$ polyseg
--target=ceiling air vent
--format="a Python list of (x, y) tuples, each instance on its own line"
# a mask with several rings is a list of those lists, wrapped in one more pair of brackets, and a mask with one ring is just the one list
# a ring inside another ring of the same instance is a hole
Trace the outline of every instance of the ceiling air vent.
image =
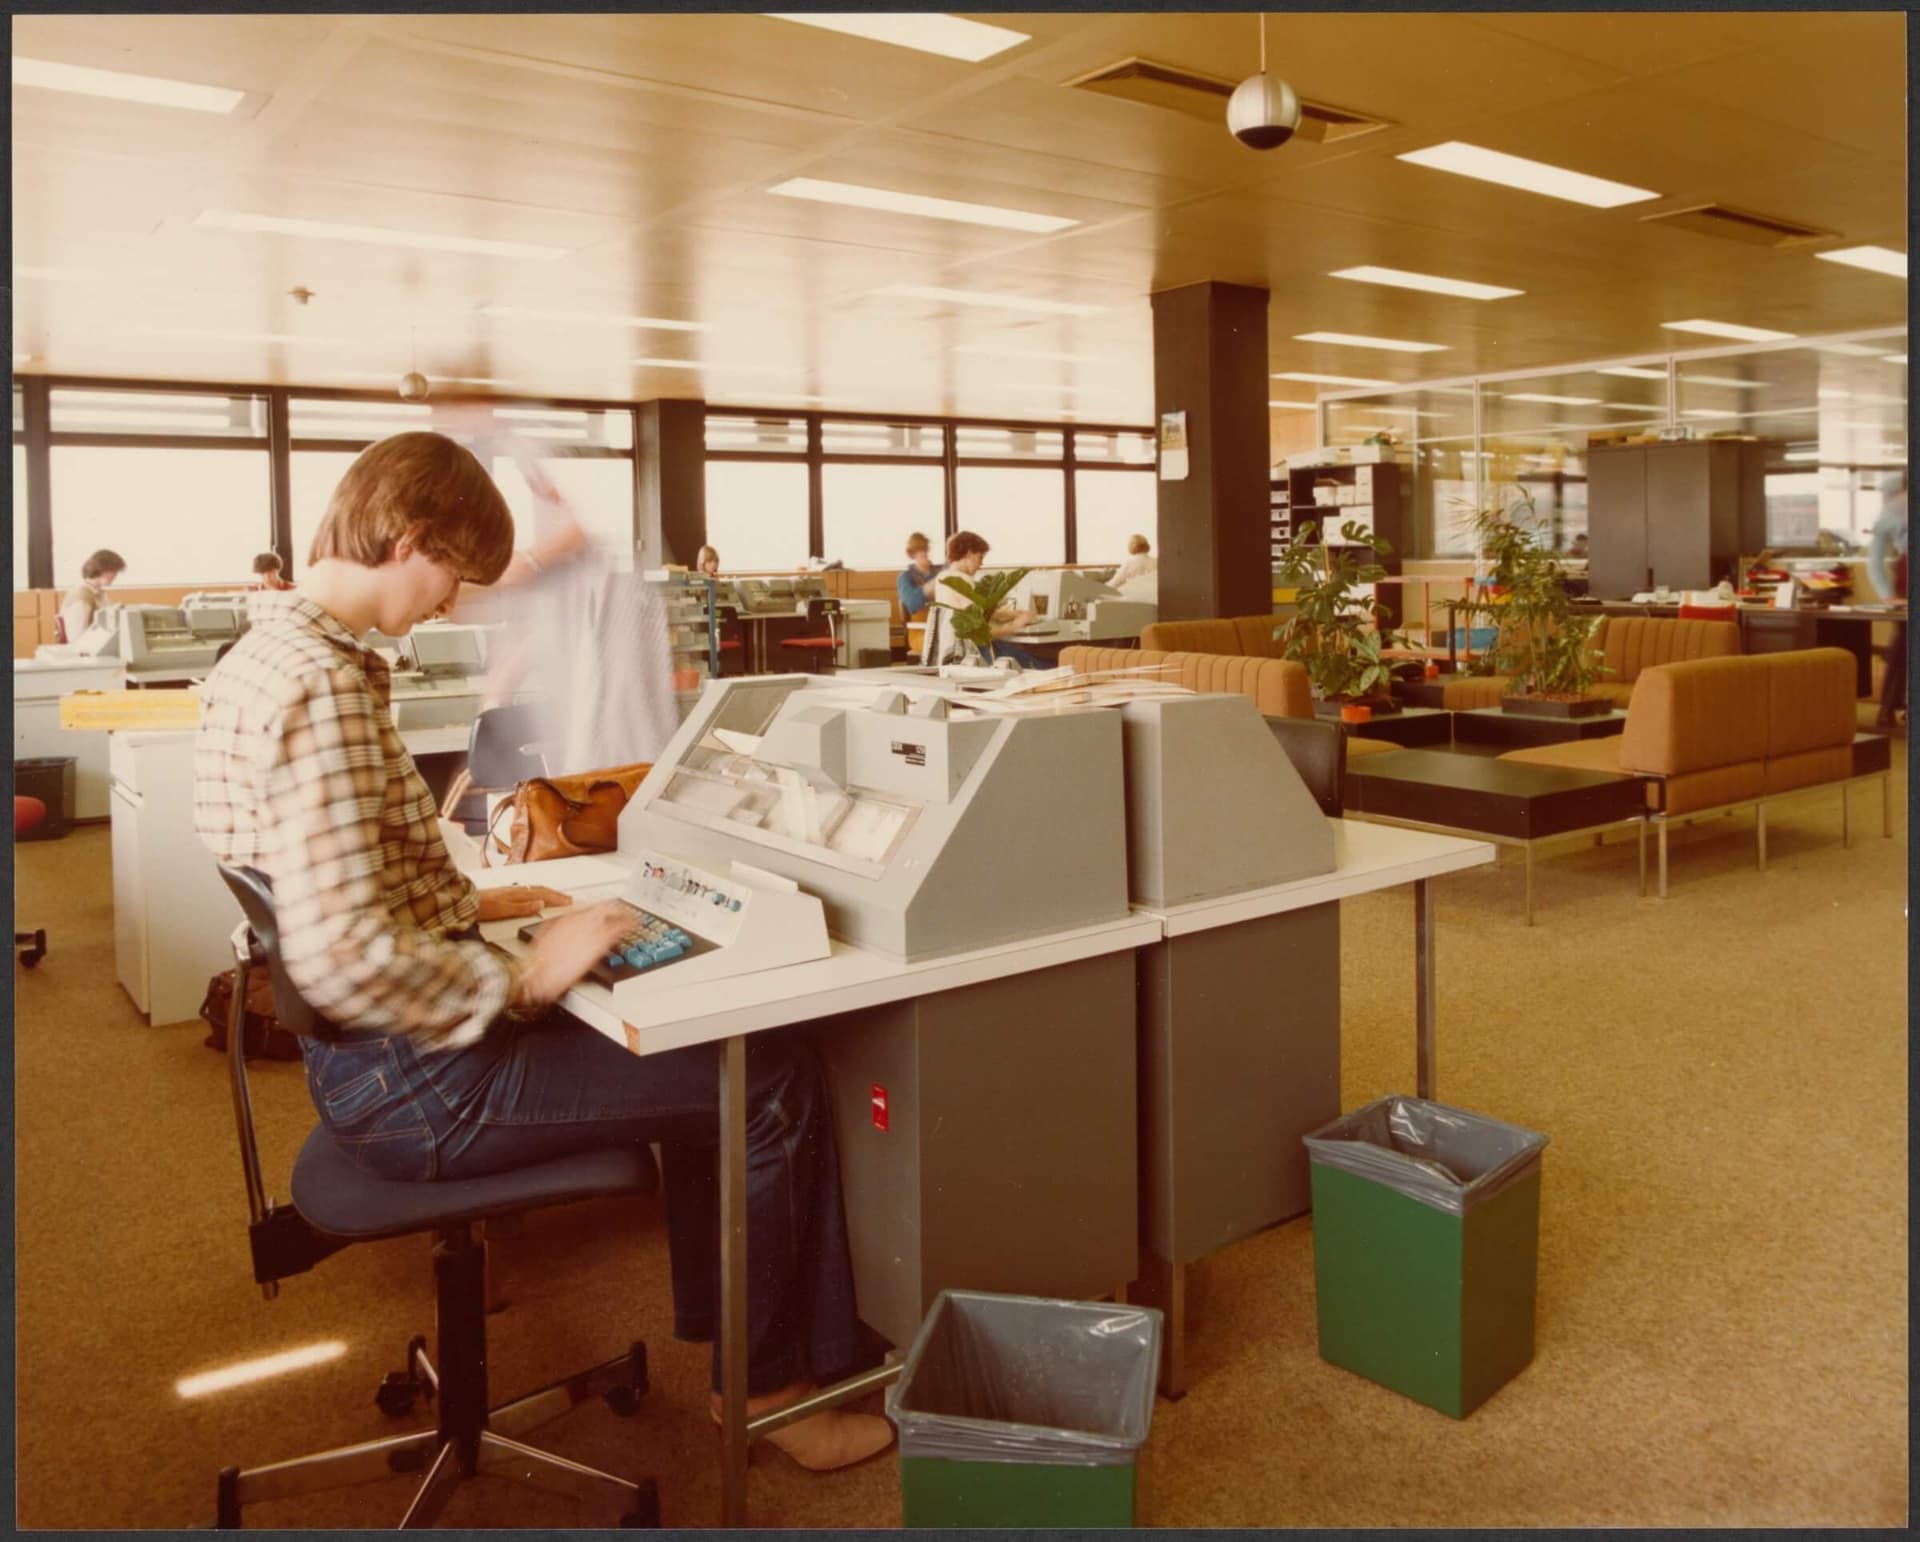
[[(1237, 83), (1137, 57), (1126, 59), (1064, 82), (1070, 88), (1087, 90), (1159, 108), (1182, 112), (1211, 122), (1224, 122), (1224, 108)], [(1301, 98), (1302, 119), (1296, 136), (1315, 142), (1333, 142), (1388, 127), (1388, 120)]]
[(1768, 247), (1784, 247), (1833, 236), (1833, 232), (1768, 215), (1709, 203), (1672, 211), (1642, 216), (1644, 222), (1657, 223), (1698, 233)]

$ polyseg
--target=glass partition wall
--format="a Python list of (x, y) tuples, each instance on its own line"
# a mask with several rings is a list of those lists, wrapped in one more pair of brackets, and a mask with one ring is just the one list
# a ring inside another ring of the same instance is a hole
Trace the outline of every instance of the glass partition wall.
[(1767, 541), (1778, 552), (1854, 552), (1863, 548), (1883, 500), (1883, 482), (1907, 465), (1907, 374), (1904, 327), (1778, 344), (1597, 362), (1520, 375), (1490, 376), (1320, 399), (1322, 443), (1355, 446), (1386, 433), (1410, 471), (1413, 500), (1405, 555), (1420, 558), (1472, 558), (1470, 511), (1517, 488), (1530, 493), (1554, 549), (1571, 553), (1586, 527), (1587, 453), (1598, 446), (1662, 439), (1750, 438), (1764, 446)]

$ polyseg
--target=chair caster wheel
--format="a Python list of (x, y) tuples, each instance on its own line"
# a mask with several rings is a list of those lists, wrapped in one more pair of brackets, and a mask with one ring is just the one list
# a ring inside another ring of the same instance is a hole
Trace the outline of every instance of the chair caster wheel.
[(638, 1400), (633, 1388), (625, 1386), (617, 1386), (606, 1389), (603, 1394), (603, 1400), (613, 1413), (621, 1417), (632, 1417), (637, 1410)]
[(620, 1518), (619, 1525), (621, 1529), (657, 1529), (661, 1526), (657, 1482), (650, 1477), (637, 1485), (638, 1491), (635, 1509)]
[(393, 1372), (385, 1375), (377, 1391), (375, 1400), (381, 1411), (390, 1418), (403, 1418), (411, 1412), (423, 1390), (421, 1383), (415, 1378), (405, 1373)]

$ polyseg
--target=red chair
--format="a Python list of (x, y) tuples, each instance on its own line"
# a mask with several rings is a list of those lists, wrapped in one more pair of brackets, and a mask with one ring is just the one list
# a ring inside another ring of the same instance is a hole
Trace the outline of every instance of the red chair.
[(1735, 621), (1737, 616), (1736, 607), (1732, 604), (1714, 606), (1682, 604), (1679, 610), (1679, 620), (1724, 621)]
[[(38, 798), (15, 795), (15, 840), (40, 824), (47, 812), (45, 803)], [(15, 946), (20, 949), (18, 957), (22, 967), (32, 968), (44, 957), (47, 950), (45, 930), (26, 932), (15, 930)]]
[(835, 618), (840, 612), (840, 602), (835, 599), (814, 598), (807, 601), (807, 618), (810, 623), (824, 619), (828, 628), (828, 635), (792, 637), (782, 640), (780, 648), (801, 650), (808, 661), (808, 672), (833, 673), (834, 659), (839, 643), (835, 627)]

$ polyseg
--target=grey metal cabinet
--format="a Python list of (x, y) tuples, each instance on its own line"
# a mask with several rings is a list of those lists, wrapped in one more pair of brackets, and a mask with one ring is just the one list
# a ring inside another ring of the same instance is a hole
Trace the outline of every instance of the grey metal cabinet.
[(1723, 578), (1735, 578), (1739, 556), (1758, 552), (1765, 542), (1764, 445), (1749, 441), (1706, 441), (1590, 449), (1589, 454), (1589, 592), (1600, 598), (1622, 598), (1658, 585), (1675, 590), (1708, 588)]

